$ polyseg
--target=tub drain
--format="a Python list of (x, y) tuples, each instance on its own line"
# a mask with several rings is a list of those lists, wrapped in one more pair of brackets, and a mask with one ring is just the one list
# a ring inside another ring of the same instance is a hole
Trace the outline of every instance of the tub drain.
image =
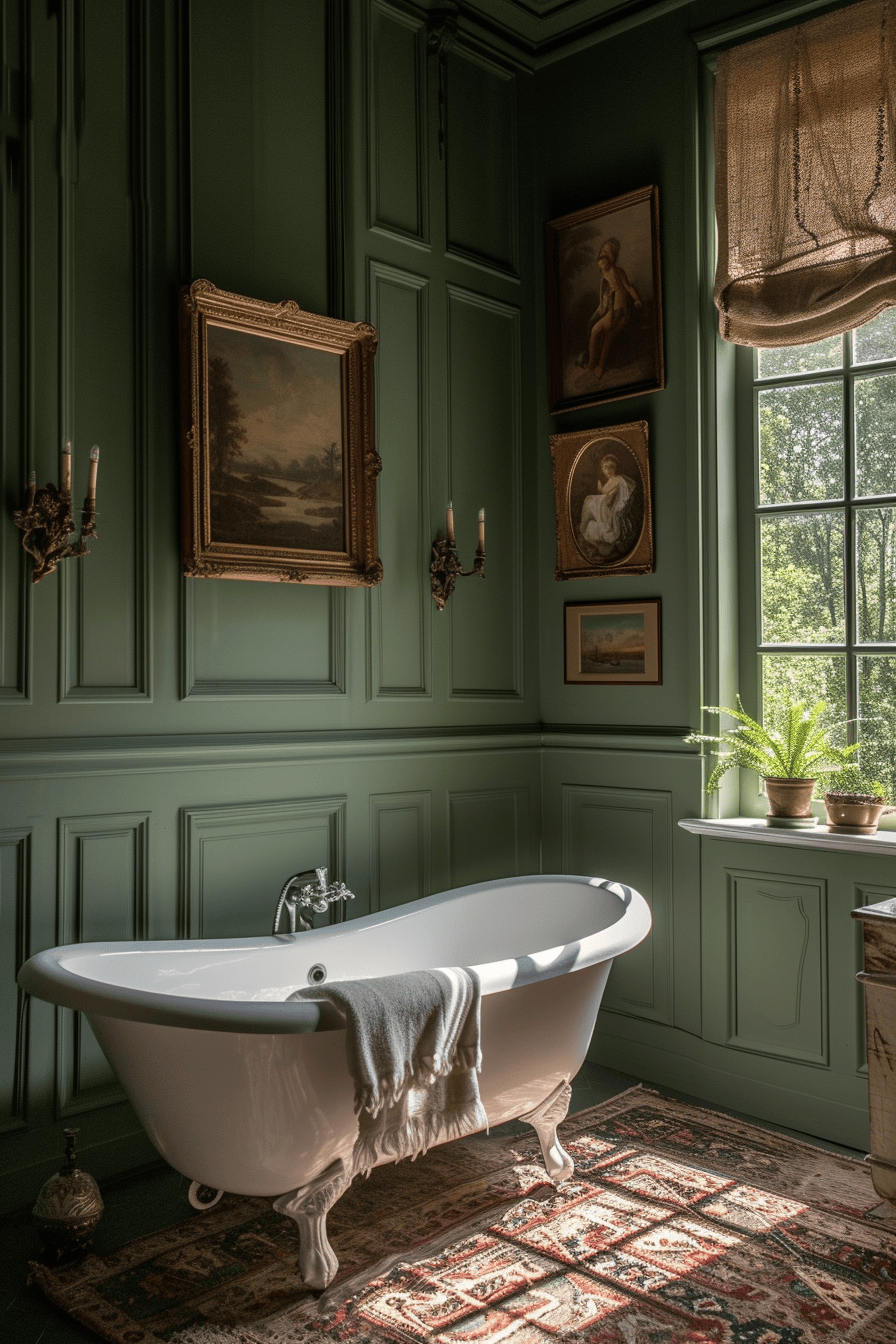
[(326, 967), (319, 963), (312, 966), (309, 971), (307, 977), (309, 983), (314, 985), (323, 983), (326, 979), (327, 975)]

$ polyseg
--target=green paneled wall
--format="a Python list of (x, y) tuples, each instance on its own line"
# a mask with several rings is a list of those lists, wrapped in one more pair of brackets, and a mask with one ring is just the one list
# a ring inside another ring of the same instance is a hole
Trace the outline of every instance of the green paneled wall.
[[(705, 849), (676, 822), (701, 810), (700, 762), (680, 744), (700, 705), (702, 669), (696, 200), (696, 50), (688, 32), (719, 13), (705, 0), (548, 63), (485, 34), (463, 9), (455, 41), (441, 54), (428, 43), (427, 6), (408, 0), (60, 0), (2, 0), (4, 82), (2, 478), (8, 505), (0, 529), (0, 1162), (5, 1207), (28, 1204), (61, 1155), (63, 1126), (76, 1120), (85, 1166), (100, 1178), (153, 1157), (88, 1029), (74, 1013), (20, 998), (13, 977), (24, 956), (65, 940), (265, 933), (283, 880), (323, 861), (355, 891), (354, 916), (464, 882), (536, 870), (593, 872), (639, 886), (655, 912), (652, 939), (613, 970), (593, 1054), (619, 1068), (732, 1105), (860, 1141), (863, 1079), (855, 1036), (854, 938), (841, 947), (845, 887), (807, 861)], [(179, 558), (176, 291), (199, 276), (236, 292), (377, 324), (376, 401), (382, 584), (371, 590), (183, 579)], [(544, 220), (652, 182), (660, 186), (668, 388), (662, 393), (552, 419), (547, 415), (541, 250)], [(655, 575), (557, 585), (548, 434), (644, 417), (649, 422), (658, 555)], [(562, 663), (563, 601), (661, 596), (664, 678), (659, 688), (566, 687)], [(83, 487), (90, 444), (101, 444), (98, 533), (89, 555), (33, 586), (11, 513), (33, 466), (40, 482), (57, 479), (59, 445), (74, 440), (76, 497)], [(428, 582), (430, 547), (453, 500), (461, 561), (472, 563), (478, 508), (486, 507), (486, 579), (461, 579), (445, 612), (436, 612)], [(782, 976), (769, 1026), (751, 969), (767, 913), (778, 933)], [(886, 888), (885, 872), (868, 869), (868, 891)]]

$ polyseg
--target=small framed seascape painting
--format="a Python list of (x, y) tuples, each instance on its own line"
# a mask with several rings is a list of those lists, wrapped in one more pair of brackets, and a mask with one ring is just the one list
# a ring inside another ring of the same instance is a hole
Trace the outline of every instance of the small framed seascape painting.
[(553, 414), (663, 389), (665, 383), (661, 296), (658, 189), (652, 185), (548, 222), (545, 227), (549, 405)]
[(550, 440), (555, 491), (557, 547), (556, 580), (590, 577), (646, 573), (654, 570), (654, 541), (648, 449), (648, 426), (644, 420), (602, 429), (554, 435)]
[(378, 341), (375, 327), (305, 313), (295, 302), (270, 303), (221, 291), (206, 280), (198, 280), (181, 290), (179, 316), (181, 372), (182, 552), (184, 574), (199, 578), (246, 579), (348, 586), (373, 585), (383, 578), (376, 533), (376, 481), (382, 465), (375, 445), (373, 361)]
[(573, 684), (661, 685), (660, 599), (564, 604), (565, 635), (565, 683)]

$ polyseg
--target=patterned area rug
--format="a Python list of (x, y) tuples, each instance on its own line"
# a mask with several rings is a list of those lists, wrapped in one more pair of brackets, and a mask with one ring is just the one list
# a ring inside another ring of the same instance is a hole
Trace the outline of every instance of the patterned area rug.
[(295, 1227), (264, 1199), (226, 1197), (214, 1209), (101, 1258), (54, 1270), (34, 1263), (32, 1279), (64, 1310), (114, 1344), (415, 1344), (548, 1344), (563, 1339), (589, 1344), (821, 1344), (836, 1340), (889, 1344), (896, 1340), (896, 1218), (880, 1205), (865, 1164), (639, 1087), (565, 1121), (560, 1134), (577, 1167), (573, 1179), (558, 1189), (547, 1183), (535, 1138), (494, 1139), (476, 1136), (434, 1150), (416, 1162), (380, 1168), (351, 1187), (330, 1213), (328, 1233), (341, 1264), (335, 1284), (318, 1299), (297, 1284)]

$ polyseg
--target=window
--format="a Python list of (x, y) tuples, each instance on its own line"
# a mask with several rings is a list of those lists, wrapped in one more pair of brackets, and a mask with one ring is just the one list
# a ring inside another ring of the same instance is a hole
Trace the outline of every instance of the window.
[(754, 562), (742, 571), (741, 610), (756, 613), (753, 632), (742, 631), (741, 687), (767, 719), (784, 695), (827, 702), (832, 720), (851, 720), (843, 738), (862, 740), (862, 771), (887, 784), (896, 796), (896, 350), (896, 310), (888, 309), (860, 329), (806, 346), (737, 351), (740, 425), (751, 424), (755, 453), (741, 456), (746, 465), (738, 489), (753, 506), (741, 509), (743, 555)]

